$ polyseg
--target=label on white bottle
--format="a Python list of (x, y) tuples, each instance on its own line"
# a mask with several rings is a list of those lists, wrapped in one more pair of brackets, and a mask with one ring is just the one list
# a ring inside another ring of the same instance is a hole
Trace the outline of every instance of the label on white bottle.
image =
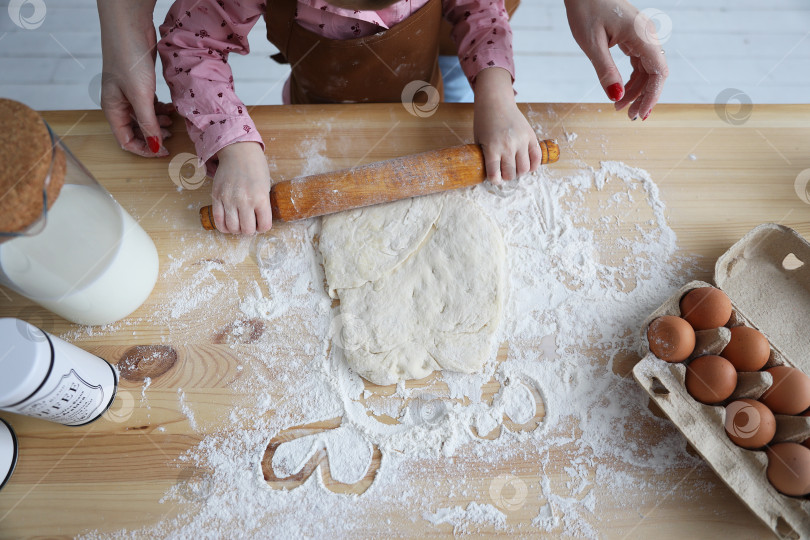
[(51, 335), (46, 334), (52, 349), (51, 368), (45, 379), (36, 391), (21, 402), (3, 408), (9, 411), (71, 426), (83, 425), (93, 421), (103, 414), (112, 403), (117, 385), (117, 375), (113, 366), (102, 359)]
[(18, 413), (68, 425), (85, 423), (87, 418), (93, 418), (95, 413), (105, 401), (105, 393), (102, 385), (92, 385), (79, 376), (72, 368), (68, 373), (63, 375), (53, 390), (41, 398), (28, 402), (17, 410)]

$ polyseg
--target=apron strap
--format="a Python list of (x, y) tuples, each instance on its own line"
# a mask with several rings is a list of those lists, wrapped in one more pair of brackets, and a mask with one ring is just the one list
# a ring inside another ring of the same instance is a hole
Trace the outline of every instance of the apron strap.
[(271, 55), (271, 59), (280, 64), (285, 64), (289, 63), (287, 59), (290, 38), (297, 13), (297, 0), (267, 0), (266, 8), (268, 13), (265, 18), (266, 22), (268, 35), (274, 36), (274, 42), (280, 50), (277, 54)]

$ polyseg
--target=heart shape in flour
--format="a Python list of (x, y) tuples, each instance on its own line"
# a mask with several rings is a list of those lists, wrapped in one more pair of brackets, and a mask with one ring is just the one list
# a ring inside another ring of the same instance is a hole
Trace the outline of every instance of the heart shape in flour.
[(353, 484), (360, 481), (366, 473), (372, 460), (373, 447), (362, 435), (353, 428), (348, 426), (342, 426), (337, 429), (307, 436), (285, 443), (278, 447), (272, 459), (273, 470), (278, 478), (286, 478), (300, 471), (319, 449), (325, 448), (329, 461), (330, 474), (334, 480), (347, 484)]
[(490, 408), (486, 411), (473, 417), (472, 433), (477, 437), (491, 440), (499, 437), (504, 426), (511, 432), (521, 432), (534, 431), (543, 425), (546, 412), (544, 396), (539, 386), (531, 380), (521, 376), (517, 378), (507, 378), (499, 390), (493, 397)]
[[(382, 452), (368, 439), (374, 440), (373, 435), (361, 431), (353, 425), (342, 425), (342, 417), (285, 429), (269, 442), (261, 464), (264, 477), (270, 487), (283, 490), (294, 489), (303, 484), (320, 468), (324, 486), (335, 493), (358, 494), (365, 492), (372, 484), (380, 467)], [(476, 438), (491, 439), (500, 438), (504, 425), (509, 432), (528, 432), (542, 429), (546, 412), (544, 396), (538, 384), (523, 374), (513, 374), (499, 379), (493, 378), (482, 388), (484, 411), (473, 416), (469, 429)], [(398, 419), (378, 416), (365, 404), (366, 416), (387, 425), (398, 424), (402, 427), (443, 431), (451, 414), (453, 403), (460, 404), (459, 398), (440, 397), (421, 391), (402, 406)], [(375, 396), (385, 399), (389, 396)]]
[(320, 468), (324, 485), (333, 492), (359, 494), (365, 492), (375, 480), (382, 456), (380, 450), (370, 442), (355, 427), (341, 425), (343, 419), (338, 418), (287, 429), (281, 432), (268, 443), (261, 465), (264, 478), (271, 487), (278, 489), (293, 489), (303, 484)]

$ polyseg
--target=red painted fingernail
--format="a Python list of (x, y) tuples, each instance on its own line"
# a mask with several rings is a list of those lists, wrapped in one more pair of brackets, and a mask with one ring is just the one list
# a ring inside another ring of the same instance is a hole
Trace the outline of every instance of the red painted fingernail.
[(648, 112), (642, 119), (642, 121), (645, 121), (649, 116), (650, 112)]
[(147, 137), (147, 141), (150, 151), (155, 154), (159, 152), (160, 148), (160, 144), (158, 138), (153, 136), (149, 136), (151, 137)]
[(624, 88), (621, 83), (614, 83), (606, 88), (605, 90), (608, 96), (611, 101), (619, 101), (623, 97), (624, 93)]

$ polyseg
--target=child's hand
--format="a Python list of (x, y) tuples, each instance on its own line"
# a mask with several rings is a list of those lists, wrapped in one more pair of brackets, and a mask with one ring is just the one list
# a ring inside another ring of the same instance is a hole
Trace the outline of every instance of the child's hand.
[[(661, 95), (664, 81), (668, 75), (668, 69), (664, 54), (655, 32), (655, 25), (625, 0), (566, 0), (565, 3), (570, 27), (574, 38), (591, 61), (597, 73), (600, 83), (611, 101), (615, 102), (616, 111), (629, 105), (628, 116), (634, 120), (639, 116), (645, 120)], [(609, 48), (617, 44), (621, 51), (630, 57), (633, 70), (625, 88), (622, 84), (622, 78), (611, 56)]]
[(260, 145), (255, 142), (237, 142), (224, 147), (218, 152), (219, 164), (213, 180), (213, 213), (215, 225), (219, 231), (237, 234), (241, 233), (248, 235), (265, 232), (272, 227), (272, 216), (269, 197), (270, 185), (270, 176), (265, 156)]
[(511, 180), (527, 172), (536, 170), (541, 165), (542, 153), (535, 133), (524, 116), (519, 110), (515, 102), (511, 76), (507, 70), (497, 67), (490, 67), (479, 72), (476, 79), (474, 113), (474, 131), (476, 142), (482, 145), (488, 181), (499, 186), (503, 180)]

